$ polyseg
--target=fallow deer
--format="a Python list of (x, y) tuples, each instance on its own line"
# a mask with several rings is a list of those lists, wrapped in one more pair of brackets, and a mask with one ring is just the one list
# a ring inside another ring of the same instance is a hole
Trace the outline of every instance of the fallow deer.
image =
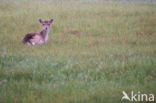
[(49, 20), (45, 20), (43, 21), (40, 19), (37, 20), (43, 25), (42, 31), (38, 32), (30, 33), (26, 34), (24, 38), (23, 37), (22, 41), (24, 44), (27, 43), (34, 45), (45, 43), (47, 43), (49, 28), (50, 28), (50, 24), (52, 23), (54, 19)]

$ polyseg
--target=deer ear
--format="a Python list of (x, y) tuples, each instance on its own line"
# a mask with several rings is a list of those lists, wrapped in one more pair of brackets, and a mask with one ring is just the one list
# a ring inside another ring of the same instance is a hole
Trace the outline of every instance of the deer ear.
[(51, 23), (55, 20), (53, 19), (51, 19), (50, 22)]
[(43, 23), (41, 19), (39, 19), (37, 20), (41, 23)]

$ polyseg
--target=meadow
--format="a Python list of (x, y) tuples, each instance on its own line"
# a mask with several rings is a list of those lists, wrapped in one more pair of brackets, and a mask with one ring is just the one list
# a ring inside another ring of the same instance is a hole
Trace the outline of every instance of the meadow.
[[(156, 3), (148, 2), (133, 2), (123, 1), (119, 2), (109, 1), (49, 1), (0, 1), (0, 103), (129, 103), (130, 101), (126, 100), (120, 101), (123, 95), (121, 91), (125, 91), (130, 96), (132, 91), (137, 94), (139, 90), (143, 94), (154, 94), (156, 97)], [(39, 18), (46, 20), (55, 19), (50, 28), (47, 44), (34, 46), (21, 44), (21, 41), (25, 34), (32, 32), (41, 31), (42, 26), (38, 21)]]

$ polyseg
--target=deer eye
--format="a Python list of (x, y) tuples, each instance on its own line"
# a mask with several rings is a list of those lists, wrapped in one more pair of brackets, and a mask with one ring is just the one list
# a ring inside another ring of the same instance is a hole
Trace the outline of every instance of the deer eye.
[(43, 25), (44, 27), (44, 24)]
[(49, 23), (48, 25), (50, 25)]

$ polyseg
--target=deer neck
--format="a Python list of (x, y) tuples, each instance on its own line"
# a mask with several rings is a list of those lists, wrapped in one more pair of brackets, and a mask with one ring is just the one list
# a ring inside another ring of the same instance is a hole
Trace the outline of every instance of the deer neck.
[(48, 38), (48, 34), (49, 30), (47, 29), (48, 30), (44, 29), (40, 32), (41, 37), (42, 37), (46, 42)]

